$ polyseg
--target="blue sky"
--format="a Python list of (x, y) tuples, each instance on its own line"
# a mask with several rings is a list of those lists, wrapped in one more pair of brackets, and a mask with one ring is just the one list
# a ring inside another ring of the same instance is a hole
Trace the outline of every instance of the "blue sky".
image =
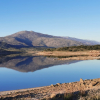
[(19, 31), (27, 30), (30, 31), (34, 31), (46, 34), (58, 36), (67, 36), (79, 38), (83, 39), (87, 39), (100, 41), (100, 0), (0, 0), (0, 37), (1, 37), (15, 33)]

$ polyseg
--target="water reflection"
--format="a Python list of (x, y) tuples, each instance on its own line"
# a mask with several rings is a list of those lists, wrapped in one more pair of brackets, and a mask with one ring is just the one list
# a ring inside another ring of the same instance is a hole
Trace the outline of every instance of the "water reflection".
[(59, 60), (54, 60), (54, 58), (50, 58), (41, 56), (23, 56), (19, 55), (21, 56), (17, 55), (19, 56), (7, 56), (0, 58), (0, 67), (4, 67), (16, 70), (22, 72), (31, 72), (45, 68), (46, 68), (57, 65), (65, 64), (69, 64), (79, 62), (77, 60), (73, 61), (75, 60), (69, 60), (65, 61)]
[[(69, 60), (65, 61), (59, 60), (54, 60), (54, 58), (50, 58), (41, 56), (23, 56), (17, 55), (19, 56), (14, 56), (10, 55), (12, 56), (7, 56), (0, 58), (0, 91), (14, 90), (18, 89), (31, 88), (36, 87), (45, 86), (58, 83), (72, 82), (79, 81), (81, 77), (83, 79), (88, 79), (99, 78), (100, 76), (100, 60), (93, 60), (79, 61)], [(68, 64), (70, 65), (67, 65)]]

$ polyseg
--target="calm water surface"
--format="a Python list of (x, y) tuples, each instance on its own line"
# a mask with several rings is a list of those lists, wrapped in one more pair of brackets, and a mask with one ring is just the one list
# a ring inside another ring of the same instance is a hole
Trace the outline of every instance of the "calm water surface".
[[(1, 61), (0, 66), (0, 91), (14, 90), (19, 89), (31, 88), (36, 87), (45, 86), (53, 84), (60, 83), (71, 82), (78, 81), (81, 79), (79, 78), (86, 79), (100, 78), (100, 62), (99, 60), (95, 60), (77, 61), (55, 61), (51, 59), (53, 58), (35, 57), (15, 57), (14, 58), (7, 60), (5, 60)], [(6, 59), (5, 57), (4, 59)]]

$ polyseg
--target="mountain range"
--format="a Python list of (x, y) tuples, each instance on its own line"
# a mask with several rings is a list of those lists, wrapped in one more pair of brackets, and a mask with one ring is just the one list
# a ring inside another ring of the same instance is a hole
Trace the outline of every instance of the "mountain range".
[(51, 48), (56, 47), (56, 48), (59, 47), (73, 46), (86, 45), (95, 45), (100, 44), (100, 42), (92, 41), (88, 40), (84, 40), (75, 38), (67, 37), (54, 36), (40, 33), (32, 31), (21, 31), (16, 33), (15, 33), (11, 35), (3, 37), (0, 37), (0, 43), (6, 45), (4, 46), (8, 46), (8, 48), (10, 44), (10, 46), (19, 47), (53, 47)]

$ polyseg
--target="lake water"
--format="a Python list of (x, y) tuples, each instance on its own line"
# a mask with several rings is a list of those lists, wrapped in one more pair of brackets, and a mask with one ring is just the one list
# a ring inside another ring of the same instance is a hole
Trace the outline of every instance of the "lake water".
[(85, 79), (89, 79), (100, 78), (100, 61), (98, 60), (94, 60), (76, 61), (71, 60), (67, 61), (61, 61), (55, 60), (52, 58), (42, 57), (36, 56), (32, 57), (24, 56), (18, 56), (16, 57), (4, 57), (0, 58), (0, 91), (4, 91), (20, 89), (31, 88), (36, 87), (47, 86), (53, 84), (59, 83), (63, 83), (79, 81), (81, 79), (79, 78)]

